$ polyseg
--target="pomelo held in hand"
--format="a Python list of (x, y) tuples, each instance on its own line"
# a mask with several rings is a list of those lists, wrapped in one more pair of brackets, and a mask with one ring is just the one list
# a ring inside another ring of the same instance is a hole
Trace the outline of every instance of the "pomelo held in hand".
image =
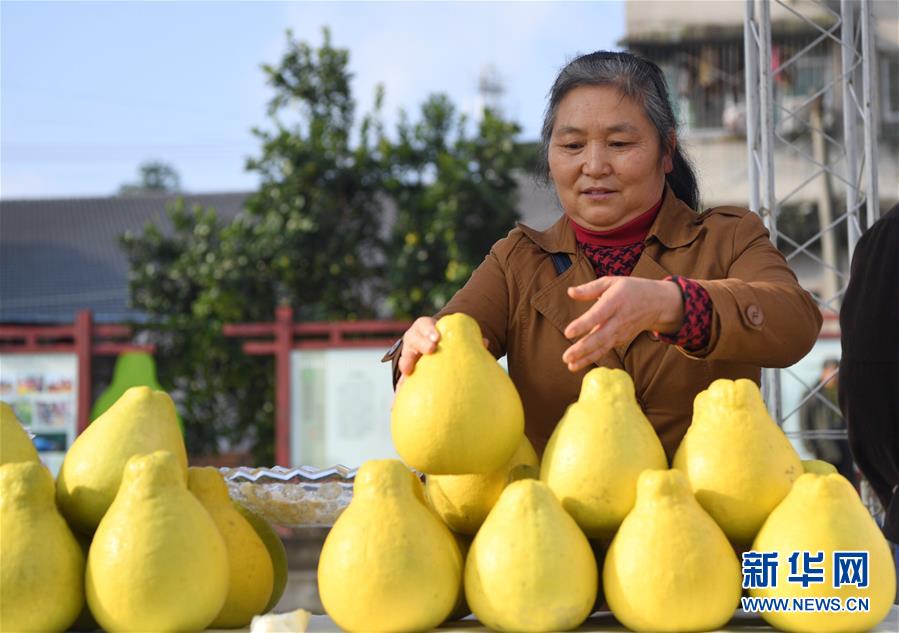
[(395, 397), (391, 420), (393, 442), (398, 453), (408, 465), (422, 472), (439, 475), (452, 474), (491, 473), (503, 467), (518, 447), (524, 430), (524, 415), (520, 398), (510, 378), (484, 346), (480, 329), (476, 321), (468, 315), (457, 313), (442, 317), (435, 325), (441, 336), (436, 352), (419, 357), (413, 372), (404, 382)]

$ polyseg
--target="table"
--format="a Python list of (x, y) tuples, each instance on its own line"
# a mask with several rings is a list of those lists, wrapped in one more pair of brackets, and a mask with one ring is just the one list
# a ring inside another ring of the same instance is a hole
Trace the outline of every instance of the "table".
[[(610, 612), (596, 612), (576, 631), (580, 632), (599, 633), (629, 631), (613, 618)], [(726, 632), (749, 631), (773, 631), (758, 614), (751, 614), (738, 610), (733, 618), (722, 631)], [(467, 633), (490, 631), (470, 616), (465, 620), (449, 623), (437, 629), (445, 633), (457, 631)], [(341, 631), (329, 616), (312, 616), (308, 631), (319, 633), (337, 633)], [(886, 618), (876, 627), (870, 631), (895, 633), (899, 632), (899, 605), (894, 605)]]

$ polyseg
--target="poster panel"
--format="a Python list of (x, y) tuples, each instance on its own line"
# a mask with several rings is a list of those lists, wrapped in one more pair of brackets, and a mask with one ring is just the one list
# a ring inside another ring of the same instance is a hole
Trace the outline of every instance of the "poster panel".
[(340, 464), (354, 469), (369, 459), (398, 458), (390, 434), (390, 416), (393, 394), (389, 365), (379, 362), (385, 351), (381, 347), (372, 349), (295, 350), (291, 354), (291, 466), (307, 465), (324, 468)]
[(77, 432), (77, 356), (73, 354), (50, 353), (20, 354), (0, 354), (0, 399), (11, 405), (23, 426), (34, 435), (34, 442), (42, 460), (56, 476), (66, 450), (74, 440)]

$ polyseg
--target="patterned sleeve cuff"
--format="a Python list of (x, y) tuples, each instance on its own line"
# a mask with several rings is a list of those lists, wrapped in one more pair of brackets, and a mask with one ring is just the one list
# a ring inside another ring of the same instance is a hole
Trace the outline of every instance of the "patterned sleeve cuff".
[(701, 350), (708, 344), (711, 332), (712, 304), (711, 298), (707, 291), (695, 281), (674, 275), (666, 277), (664, 281), (671, 281), (677, 283), (682, 293), (684, 316), (681, 328), (675, 334), (657, 334), (660, 340), (683, 348), (689, 351)]

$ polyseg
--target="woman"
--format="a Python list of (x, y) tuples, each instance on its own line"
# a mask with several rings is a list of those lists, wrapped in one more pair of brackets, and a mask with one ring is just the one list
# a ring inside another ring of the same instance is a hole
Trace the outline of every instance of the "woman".
[[(820, 312), (774, 246), (758, 216), (743, 208), (721, 207), (698, 213), (697, 181), (678, 143), (676, 124), (661, 71), (655, 64), (627, 53), (601, 51), (577, 58), (563, 69), (552, 88), (542, 131), (544, 171), (554, 186), (565, 214), (545, 232), (520, 225), (496, 244), (465, 285), (436, 316), (463, 311), (478, 320), (488, 348), (497, 357), (507, 355), (509, 373), (523, 399), (528, 437), (540, 453), (568, 405), (577, 399), (582, 377), (596, 365), (623, 369), (633, 378), (638, 400), (671, 458), (690, 422), (694, 396), (716, 378), (760, 378), (760, 366), (785, 367), (802, 358), (814, 344), (822, 322)], [(412, 373), (419, 356), (435, 351), (439, 338), (433, 317), (417, 318), (391, 355), (400, 379)]]

